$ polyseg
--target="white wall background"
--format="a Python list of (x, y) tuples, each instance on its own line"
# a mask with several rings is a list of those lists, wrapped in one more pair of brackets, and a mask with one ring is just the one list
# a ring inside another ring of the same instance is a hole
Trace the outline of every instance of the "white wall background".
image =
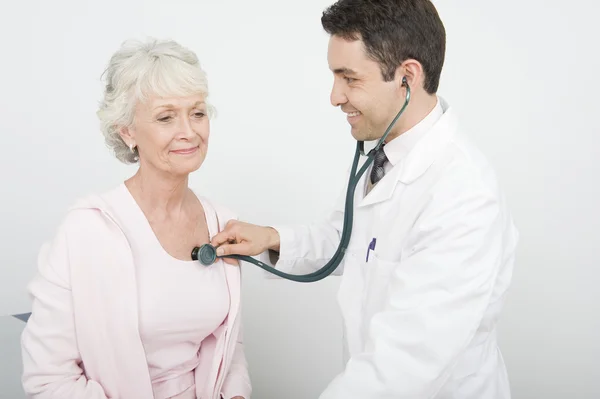
[[(149, 35), (177, 40), (196, 51), (209, 75), (212, 98), (220, 113), (213, 123), (209, 158), (192, 180), (195, 189), (236, 210), (248, 221), (266, 224), (303, 222), (323, 215), (338, 194), (354, 145), (342, 114), (328, 104), (331, 79), (326, 60), (327, 38), (320, 26), (320, 13), (332, 0), (289, 1), (265, 0), (225, 2), (211, 1), (155, 0), (55, 1), (32, 0), (17, 2), (2, 1), (0, 20), (0, 130), (2, 141), (0, 177), (3, 187), (0, 226), (0, 315), (30, 310), (25, 287), (34, 272), (38, 246), (52, 236), (68, 205), (81, 195), (110, 188), (135, 172), (114, 160), (104, 146), (94, 113), (101, 94), (100, 76), (110, 56), (124, 39)], [(493, 161), (510, 200), (522, 237), (512, 291), (501, 326), (501, 344), (510, 373), (514, 399), (600, 398), (600, 233), (600, 131), (595, 114), (600, 106), (598, 2), (591, 0), (506, 0), (498, 3), (475, 0), (436, 1), (448, 33), (448, 52), (440, 93), (461, 112), (472, 136)], [(307, 285), (264, 279), (261, 270), (247, 267), (243, 280), (247, 351), (257, 398), (312, 399), (342, 367), (341, 321), (335, 301), (338, 279)], [(18, 352), (5, 346), (19, 345), (12, 326), (0, 330), (0, 345), (4, 370), (21, 368)], [(14, 371), (0, 375), (0, 398), (21, 398)], [(279, 167), (273, 168), (263, 155), (271, 157)]]

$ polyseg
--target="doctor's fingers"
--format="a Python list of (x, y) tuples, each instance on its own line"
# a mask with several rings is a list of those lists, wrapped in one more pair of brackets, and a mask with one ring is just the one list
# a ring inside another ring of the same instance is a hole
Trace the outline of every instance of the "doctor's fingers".
[(249, 242), (245, 241), (244, 242), (231, 244), (223, 244), (217, 248), (217, 256), (223, 256), (235, 254), (236, 255), (251, 255), (249, 256), (255, 255), (252, 250), (252, 246)]
[(241, 241), (241, 238), (239, 234), (239, 229), (237, 221), (229, 221), (226, 225), (223, 231), (219, 232), (211, 239), (211, 244), (216, 247), (229, 242), (234, 242)]
[(211, 243), (215, 247), (223, 244), (232, 243), (240, 243), (244, 241), (250, 242), (253, 248), (260, 251), (259, 246), (264, 240), (264, 228), (249, 223), (231, 220), (233, 221), (228, 222), (223, 231), (219, 233), (212, 238)]

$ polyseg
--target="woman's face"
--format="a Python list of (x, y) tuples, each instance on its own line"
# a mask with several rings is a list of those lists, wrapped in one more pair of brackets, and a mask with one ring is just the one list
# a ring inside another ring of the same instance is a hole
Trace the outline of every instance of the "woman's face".
[(145, 168), (150, 167), (160, 171), (179, 176), (188, 174), (198, 169), (204, 161), (207, 152), (210, 127), (206, 104), (202, 95), (167, 98), (159, 97), (150, 97), (147, 102), (139, 103), (135, 110), (133, 127), (129, 129), (123, 128), (121, 134), (127, 144), (134, 143), (137, 147), (139, 155), (140, 165)]

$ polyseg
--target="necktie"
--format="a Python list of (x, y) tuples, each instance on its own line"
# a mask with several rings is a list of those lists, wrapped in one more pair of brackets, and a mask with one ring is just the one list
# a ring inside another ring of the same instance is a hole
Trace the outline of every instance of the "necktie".
[(385, 174), (384, 165), (388, 160), (386, 155), (384, 151), (384, 146), (382, 145), (375, 153), (372, 168), (370, 175), (371, 182), (374, 186), (379, 180), (381, 180)]

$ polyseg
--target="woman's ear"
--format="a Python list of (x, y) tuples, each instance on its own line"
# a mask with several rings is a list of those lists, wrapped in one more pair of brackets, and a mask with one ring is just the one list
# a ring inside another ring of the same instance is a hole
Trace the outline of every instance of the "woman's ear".
[(136, 146), (135, 141), (134, 133), (131, 128), (125, 127), (121, 127), (119, 131), (119, 133), (125, 144), (131, 148)]

